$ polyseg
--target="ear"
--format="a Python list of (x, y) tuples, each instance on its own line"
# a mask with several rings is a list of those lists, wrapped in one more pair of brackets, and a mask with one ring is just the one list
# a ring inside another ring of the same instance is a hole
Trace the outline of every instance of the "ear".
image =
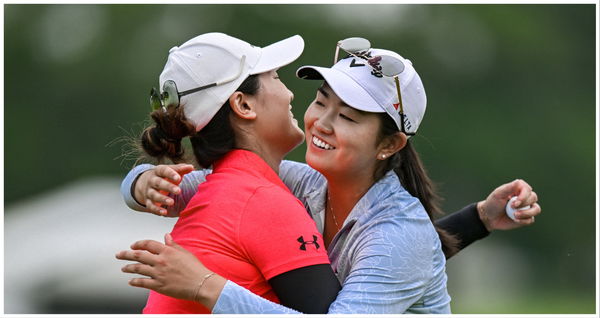
[(236, 91), (230, 96), (229, 101), (230, 106), (234, 114), (238, 117), (243, 119), (252, 120), (256, 119), (257, 115), (256, 110), (256, 104), (251, 96), (238, 91)]
[(378, 146), (377, 159), (381, 160), (385, 160), (393, 155), (405, 147), (407, 142), (407, 136), (403, 133), (399, 132), (393, 135), (385, 137)]

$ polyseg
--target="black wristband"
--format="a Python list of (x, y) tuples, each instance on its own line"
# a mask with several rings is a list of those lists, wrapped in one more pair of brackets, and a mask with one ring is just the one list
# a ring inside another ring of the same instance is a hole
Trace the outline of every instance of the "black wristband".
[(460, 241), (457, 247), (461, 250), (476, 241), (486, 237), (490, 233), (486, 228), (479, 216), (477, 209), (477, 203), (473, 203), (454, 213), (436, 221), (437, 226), (456, 236)]

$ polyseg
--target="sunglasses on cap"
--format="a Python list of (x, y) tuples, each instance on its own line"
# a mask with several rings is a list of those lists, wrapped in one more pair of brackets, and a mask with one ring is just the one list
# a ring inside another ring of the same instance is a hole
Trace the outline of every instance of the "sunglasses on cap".
[(165, 113), (168, 107), (175, 107), (179, 106), (180, 100), (181, 97), (187, 95), (206, 89), (231, 82), (239, 78), (243, 71), (246, 56), (244, 54), (240, 61), (240, 66), (239, 70), (235, 75), (223, 80), (185, 91), (181, 92), (178, 92), (176, 84), (173, 80), (168, 80), (163, 83), (163, 91), (161, 94), (154, 86), (150, 92), (150, 104), (153, 111), (155, 110), (162, 109)]
[(369, 53), (371, 46), (370, 42), (366, 39), (357, 37), (352, 37), (337, 42), (334, 60), (334, 64), (337, 63), (339, 51), (341, 49), (349, 55), (361, 59), (366, 60), (368, 65), (373, 69), (373, 75), (380, 77), (384, 76), (393, 78), (396, 86), (396, 90), (399, 103), (393, 104), (393, 110), (386, 105), (385, 110), (389, 114), (394, 118), (393, 112), (398, 112), (400, 116), (401, 133), (411, 136), (416, 134), (407, 132), (406, 132), (404, 123), (405, 115), (403, 109), (403, 107), (399, 79), (399, 75), (404, 71), (405, 67), (403, 61), (395, 57), (386, 55), (376, 56), (371, 56)]

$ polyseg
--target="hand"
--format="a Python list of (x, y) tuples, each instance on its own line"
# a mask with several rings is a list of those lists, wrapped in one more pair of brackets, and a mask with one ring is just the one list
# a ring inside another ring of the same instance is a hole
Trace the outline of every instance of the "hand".
[(121, 268), (123, 272), (143, 275), (149, 278), (134, 278), (129, 281), (130, 286), (150, 289), (168, 296), (181, 299), (197, 301), (212, 309), (222, 290), (226, 280), (220, 276), (216, 274), (206, 278), (211, 272), (191, 253), (173, 241), (171, 234), (165, 234), (165, 244), (152, 240), (143, 240), (135, 242), (131, 246), (132, 250), (122, 251), (116, 254), (116, 259), (140, 262), (133, 264), (129, 264)]
[(154, 214), (162, 216), (178, 216), (176, 215), (168, 215), (167, 209), (164, 208), (163, 205), (170, 206), (174, 204), (174, 200), (167, 195), (170, 193), (177, 195), (182, 191), (178, 186), (184, 175), (194, 170), (194, 166), (187, 164), (179, 164), (175, 165), (159, 165), (152, 169), (142, 173), (133, 186), (134, 186), (134, 196), (137, 201), (146, 205), (147, 211)]
[[(517, 179), (512, 182), (502, 185), (495, 189), (485, 200), (478, 203), (477, 208), (480, 218), (486, 227), (488, 231), (499, 230), (508, 230), (535, 223), (535, 217), (541, 213), (541, 206), (537, 203), (538, 197), (529, 184), (523, 180)], [(514, 196), (517, 196), (517, 200), (512, 203), (512, 207), (516, 209), (530, 205), (529, 209), (517, 211), (515, 214), (516, 221), (514, 221), (505, 214), (505, 207), (509, 199)]]

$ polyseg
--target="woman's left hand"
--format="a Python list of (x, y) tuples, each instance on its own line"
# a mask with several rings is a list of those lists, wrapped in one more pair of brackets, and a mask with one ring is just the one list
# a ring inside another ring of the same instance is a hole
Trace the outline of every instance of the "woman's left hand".
[[(523, 180), (517, 179), (512, 182), (502, 185), (495, 189), (485, 200), (478, 203), (477, 208), (480, 218), (486, 227), (488, 231), (499, 230), (508, 230), (535, 223), (535, 217), (541, 213), (541, 206), (537, 203), (538, 199), (537, 194), (533, 191), (531, 186)], [(514, 221), (506, 215), (505, 208), (508, 201), (512, 196), (517, 196), (517, 200), (512, 203), (513, 208), (518, 209), (523, 207), (530, 206), (530, 209), (519, 210), (515, 212), (515, 219)]]
[[(225, 279), (217, 275), (207, 278), (206, 276), (212, 273), (191, 253), (173, 241), (171, 234), (165, 234), (165, 244), (152, 240), (143, 240), (133, 243), (130, 250), (120, 252), (116, 254), (116, 259), (138, 262), (134, 264), (128, 264), (122, 268), (122, 272), (144, 275), (148, 278), (134, 278), (129, 281), (130, 286), (150, 289), (165, 295), (181, 299), (197, 301), (212, 309), (225, 283)], [(202, 293), (198, 292), (200, 285), (204, 281), (210, 281), (210, 284), (204, 284)], [(212, 294), (212, 298), (206, 296)]]

